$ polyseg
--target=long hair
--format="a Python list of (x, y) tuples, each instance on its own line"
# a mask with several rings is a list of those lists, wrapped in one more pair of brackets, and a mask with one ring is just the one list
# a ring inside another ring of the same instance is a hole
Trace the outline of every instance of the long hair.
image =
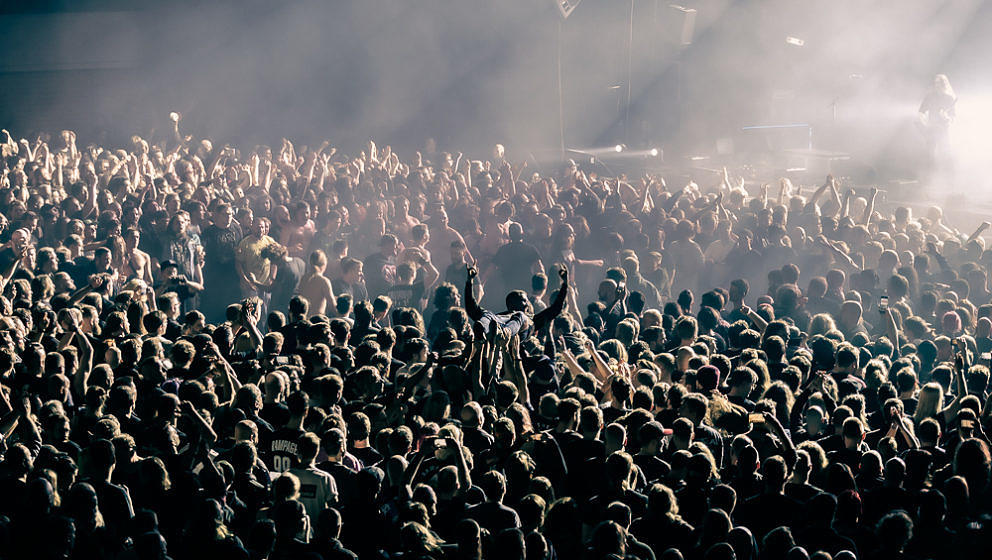
[(934, 80), (933, 91), (946, 95), (956, 100), (956, 96), (947, 76), (944, 74), (936, 74)]
[(931, 382), (924, 385), (920, 391), (918, 404), (914, 416), (914, 425), (919, 426), (925, 418), (932, 418), (936, 419), (943, 408), (944, 395), (942, 386), (939, 383)]
[(411, 521), (404, 524), (401, 529), (400, 534), (401, 540), (406, 551), (416, 553), (425, 553), (430, 554), (439, 552), (443, 543), (437, 536), (426, 527), (416, 522)]

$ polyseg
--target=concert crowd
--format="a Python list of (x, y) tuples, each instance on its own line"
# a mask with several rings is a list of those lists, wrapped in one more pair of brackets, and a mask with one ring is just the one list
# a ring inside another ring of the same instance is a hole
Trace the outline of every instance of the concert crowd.
[(990, 476), (992, 305), (984, 230), (958, 232), (935, 207), (925, 214), (883, 204), (877, 188), (851, 189), (833, 178), (805, 187), (788, 180), (753, 186), (726, 170), (674, 184), (658, 176), (603, 176), (568, 162), (547, 175), (508, 160), (502, 145), (481, 160), (428, 148), (408, 159), (370, 142), (358, 156), (339, 153), (331, 145), (236, 148), (184, 135), (176, 113), (167, 134), (115, 148), (78, 143), (73, 131), (18, 140), (3, 131), (0, 223), (0, 559), (459, 559), (815, 560), (981, 558), (992, 552), (992, 482)]

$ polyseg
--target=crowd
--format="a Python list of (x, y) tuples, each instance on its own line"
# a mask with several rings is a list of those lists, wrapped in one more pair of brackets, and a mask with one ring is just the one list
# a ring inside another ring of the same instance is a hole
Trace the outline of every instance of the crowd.
[(0, 205), (0, 558), (453, 559), (823, 560), (986, 557), (992, 550), (989, 353), (992, 349), (991, 252), (984, 249), (985, 224), (968, 237), (944, 222), (938, 208), (919, 218), (908, 209), (876, 206), (877, 190), (851, 191), (832, 178), (805, 191), (788, 180), (751, 188), (728, 172), (674, 189), (660, 177), (600, 177), (569, 163), (547, 176), (507, 161), (502, 145), (485, 161), (430, 149), (407, 161), (371, 142), (357, 157), (338, 153), (329, 144), (241, 150), (185, 136), (175, 113), (168, 134), (116, 149), (78, 144), (73, 131), (18, 141), (3, 131)]

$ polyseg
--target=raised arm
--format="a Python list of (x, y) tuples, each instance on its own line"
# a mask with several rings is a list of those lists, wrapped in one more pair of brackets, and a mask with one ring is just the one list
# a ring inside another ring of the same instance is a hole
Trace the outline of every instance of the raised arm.
[(607, 331), (611, 332), (620, 321), (625, 317), (627, 312), (626, 301), (627, 292), (625, 286), (621, 284), (617, 286), (614, 295), (614, 299), (609, 308), (607, 314)]
[(459, 493), (465, 492), (472, 486), (471, 473), (469, 469), (461, 443), (457, 439), (448, 437), (444, 439), (450, 447), (455, 447), (456, 465), (458, 473), (459, 489)]
[(828, 175), (825, 181), (813, 194), (810, 199), (807, 203), (805, 210), (810, 210), (815, 207), (816, 203), (823, 194), (830, 186), (833, 180), (832, 175)]
[(818, 237), (817, 242), (824, 248), (828, 250), (835, 260), (851, 269), (860, 271), (860, 268), (852, 258), (830, 242), (826, 237), (822, 235)]
[(560, 265), (558, 272), (562, 283), (555, 299), (549, 307), (534, 316), (534, 328), (536, 332), (541, 332), (543, 328), (561, 314), (565, 307), (570, 289), (568, 277), (568, 268), (564, 265)]
[[(87, 193), (87, 198), (80, 213), (83, 218), (89, 217), (89, 216), (99, 212), (99, 208), (97, 198), (97, 186), (101, 183), (105, 185), (123, 166), (124, 161), (118, 161), (104, 177), (104, 180), (97, 176), (95, 172), (88, 174)], [(92, 171), (93, 165), (92, 161), (87, 165)]]
[[(920, 444), (918, 439), (908, 428), (906, 424), (910, 421), (904, 414), (900, 413), (893, 421), (893, 426), (889, 434), (890, 436), (895, 437), (896, 435), (900, 436), (911, 449), (916, 449), (920, 447)], [(894, 428), (895, 433), (891, 433)]]
[(955, 420), (960, 409), (961, 402), (962, 398), (968, 395), (967, 383), (964, 373), (964, 363), (960, 353), (954, 357), (953, 380), (955, 387), (954, 398), (942, 412), (944, 416), (945, 424), (949, 424)]
[(968, 238), (963, 245), (966, 246), (970, 243), (975, 240), (991, 227), (992, 227), (992, 223), (984, 220), (978, 227)]
[(848, 217), (850, 213), (850, 207), (851, 201), (854, 195), (854, 189), (848, 189), (845, 194), (841, 212), (841, 217)]
[(785, 204), (785, 198), (787, 194), (791, 194), (791, 181), (787, 178), (784, 177), (780, 179), (780, 186), (778, 200), (778, 204)]
[(590, 371), (601, 383), (605, 383), (612, 374), (607, 363), (602, 358), (598, 353), (592, 341), (587, 339), (585, 342), (585, 348), (591, 357), (592, 363), (592, 367)]
[(787, 465), (791, 465), (795, 463), (796, 455), (796, 448), (789, 435), (775, 415), (765, 412), (763, 415), (765, 420), (765, 424), (771, 428), (783, 445), (784, 457)]
[(564, 359), (565, 365), (571, 374), (573, 378), (577, 377), (583, 373), (588, 373), (580, 365), (572, 352), (562, 343), (562, 349), (560, 353)]
[(518, 392), (517, 401), (526, 406), (530, 404), (530, 395), (527, 377), (524, 371), (520, 355), (520, 343), (519, 336), (514, 336), (512, 340), (503, 349), (503, 361), (504, 367), (508, 373), (511, 380), (517, 388)]
[(893, 359), (899, 359), (901, 352), (899, 341), (899, 330), (890, 308), (886, 307), (884, 310), (880, 308), (880, 313), (886, 326), (886, 331), (892, 343), (893, 349)]
[[(716, 211), (722, 202), (724, 195), (721, 191), (716, 198), (705, 206), (698, 212), (690, 218), (690, 221), (694, 222), (699, 220), (702, 216), (708, 213)], [(767, 185), (762, 188), (766, 189)]]
[(197, 428), (202, 438), (210, 445), (217, 441), (217, 434), (206, 420), (203, 418), (190, 401), (186, 400), (181, 402), (182, 412)]
[(879, 189), (873, 185), (870, 192), (864, 214), (861, 221), (866, 227), (870, 226), (871, 218), (873, 214)]
[(473, 264), (466, 265), (467, 276), (464, 293), (465, 304), (467, 313), (470, 318), (476, 321), (482, 318), (484, 310), (478, 304), (475, 298), (473, 287), (474, 282), (478, 274), (478, 268)]
[(81, 329), (78, 322), (74, 312), (72, 329), (75, 334), (75, 339), (80, 349), (80, 354), (79, 363), (73, 379), (73, 386), (81, 403), (85, 396), (88, 386), (88, 378), (92, 370), (93, 364), (93, 347), (85, 333)]
[[(968, 388), (965, 373), (967, 366), (965, 356), (959, 351), (954, 358), (954, 371), (955, 397), (951, 403), (945, 408), (943, 412), (946, 424), (952, 422), (956, 417), (960, 408), (961, 399), (968, 395)], [(954, 345), (959, 345), (956, 340)]]
[(755, 326), (757, 331), (763, 334), (769, 323), (757, 312), (746, 305), (741, 305), (741, 311)]
[[(830, 187), (831, 195), (835, 204), (837, 208), (837, 213), (841, 212), (842, 206), (842, 201), (841, 196), (837, 187), (837, 182), (832, 176), (830, 182)], [(838, 214), (834, 214), (835, 216)]]
[(400, 386), (400, 393), (407, 395), (411, 394), (416, 386), (423, 382), (434, 367), (438, 360), (438, 356), (435, 352), (428, 353), (427, 361), (415, 372), (408, 375), (403, 381)]

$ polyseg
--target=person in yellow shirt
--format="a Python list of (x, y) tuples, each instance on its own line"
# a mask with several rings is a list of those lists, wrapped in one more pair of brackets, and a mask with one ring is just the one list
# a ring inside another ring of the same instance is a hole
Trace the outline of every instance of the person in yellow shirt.
[(257, 296), (267, 303), (267, 289), (270, 286), (275, 275), (276, 264), (271, 260), (269, 249), (276, 244), (275, 240), (269, 236), (270, 222), (267, 218), (260, 218), (254, 221), (251, 233), (242, 240), (237, 249), (236, 256), (236, 263), (243, 297)]

